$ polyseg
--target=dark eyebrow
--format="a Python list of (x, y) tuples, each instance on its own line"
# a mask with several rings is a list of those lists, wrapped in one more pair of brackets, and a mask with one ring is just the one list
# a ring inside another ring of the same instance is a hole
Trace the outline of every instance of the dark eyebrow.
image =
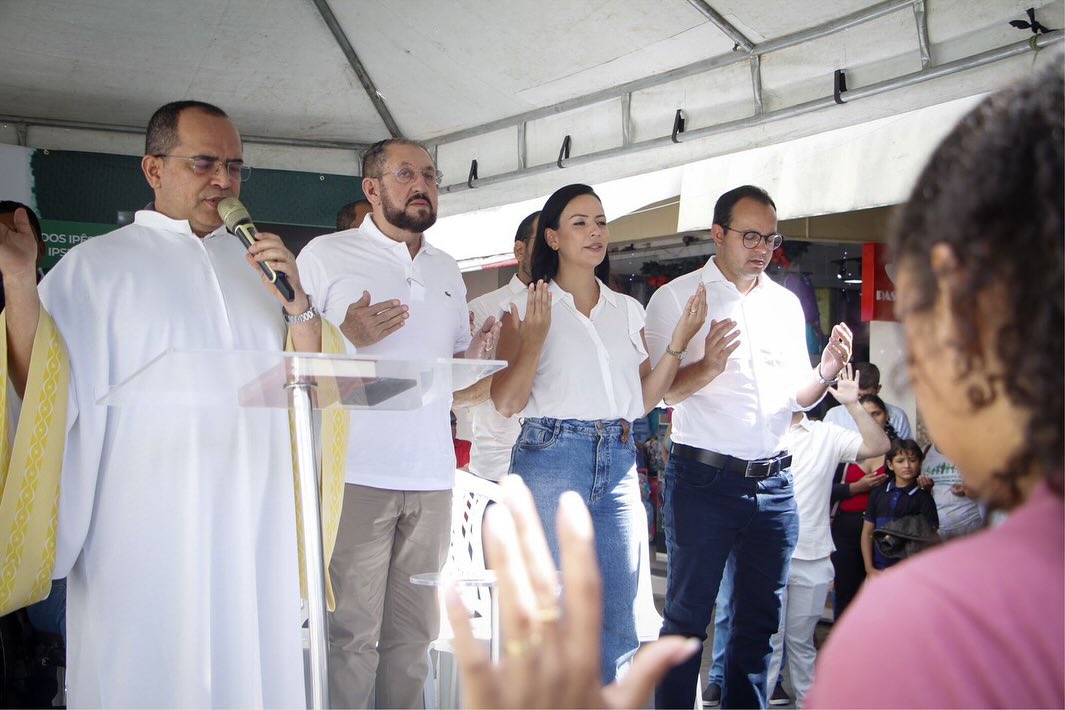
[[(587, 218), (590, 216), (586, 214), (573, 214), (575, 215), (571, 215), (570, 219), (578, 218), (579, 217)], [(605, 219), (605, 214), (598, 214), (600, 215), (596, 215), (596, 217), (601, 217)]]
[[(200, 155), (191, 156), (192, 159), (199, 159), (217, 161), (222, 161), (220, 157), (211, 155), (200, 154)], [(241, 158), (235, 159), (223, 161), (228, 164), (234, 163), (237, 164), (243, 164), (244, 160)]]

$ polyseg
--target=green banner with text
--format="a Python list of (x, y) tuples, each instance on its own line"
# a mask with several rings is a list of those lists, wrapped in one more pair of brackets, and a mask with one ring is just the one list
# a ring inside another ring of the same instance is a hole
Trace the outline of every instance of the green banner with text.
[(95, 236), (106, 233), (115, 229), (116, 225), (112, 224), (89, 222), (79, 222), (41, 219), (42, 236), (45, 246), (45, 252), (42, 267), (46, 272), (52, 268), (69, 249)]

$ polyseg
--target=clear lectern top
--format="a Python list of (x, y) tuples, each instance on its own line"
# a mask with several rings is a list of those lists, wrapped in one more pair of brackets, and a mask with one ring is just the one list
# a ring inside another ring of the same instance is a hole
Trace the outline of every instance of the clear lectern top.
[(312, 387), (314, 408), (325, 408), (338, 402), (346, 409), (414, 410), (505, 367), (504, 361), (452, 359), (399, 360), (357, 355), (335, 355), (270, 351), (196, 350), (167, 350), (139, 370), (98, 396), (98, 403), (111, 406), (166, 405), (205, 407), (238, 407), (289, 408), (286, 385), (298, 382), (330, 386)]

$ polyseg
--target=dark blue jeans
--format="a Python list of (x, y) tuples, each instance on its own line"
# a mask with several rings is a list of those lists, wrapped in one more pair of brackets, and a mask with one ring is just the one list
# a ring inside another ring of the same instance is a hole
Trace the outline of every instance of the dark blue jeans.
[(531, 491), (544, 527), (545, 536), (556, 563), (560, 562), (556, 522), (560, 494), (571, 490), (579, 493), (587, 506), (593, 522), (596, 551), (602, 577), (603, 605), (601, 652), (602, 684), (615, 681), (618, 670), (627, 666), (639, 646), (636, 623), (635, 602), (638, 584), (639, 550), (637, 533), (632, 525), (636, 508), (641, 507), (635, 464), (636, 449), (631, 431), (622, 442), (623, 424), (619, 421), (593, 421), (526, 418), (512, 452), (511, 471), (521, 475)]
[(44, 599), (26, 608), (30, 622), (37, 631), (60, 635), (66, 641), (66, 621), (65, 617), (66, 603), (66, 578), (53, 580), (49, 595)]
[[(786, 583), (790, 557), (797, 540), (799, 523), (794, 500), (790, 469), (764, 479), (754, 479), (672, 455), (666, 467), (664, 509), (669, 566), (662, 635), (679, 635), (704, 639), (729, 553), (734, 555), (731, 633), (725, 655), (722, 707), (766, 707), (767, 675), (771, 654), (770, 638), (779, 627), (782, 591)], [(656, 691), (656, 708), (693, 708), (702, 653), (671, 670)]]

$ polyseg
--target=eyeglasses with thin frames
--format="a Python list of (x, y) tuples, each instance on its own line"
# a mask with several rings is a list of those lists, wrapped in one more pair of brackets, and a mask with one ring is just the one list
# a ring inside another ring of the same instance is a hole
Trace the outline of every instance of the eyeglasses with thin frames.
[(180, 156), (164, 154), (157, 154), (152, 157), (167, 159), (187, 160), (196, 175), (215, 175), (223, 164), (231, 179), (246, 182), (250, 177), (251, 167), (240, 161), (228, 161), (223, 163), (219, 158), (208, 156)]
[(763, 239), (770, 251), (777, 249), (782, 243), (784, 239), (783, 235), (778, 233), (764, 234), (754, 230), (738, 230), (726, 225), (721, 225), (727, 230), (733, 231), (741, 234), (744, 246), (749, 249), (755, 249)]
[(443, 173), (433, 168), (428, 168), (420, 172), (408, 167), (403, 167), (389, 171), (384, 171), (377, 179), (383, 178), (385, 174), (392, 175), (399, 184), (404, 185), (410, 185), (420, 173), (427, 183), (441, 186), (443, 178)]

